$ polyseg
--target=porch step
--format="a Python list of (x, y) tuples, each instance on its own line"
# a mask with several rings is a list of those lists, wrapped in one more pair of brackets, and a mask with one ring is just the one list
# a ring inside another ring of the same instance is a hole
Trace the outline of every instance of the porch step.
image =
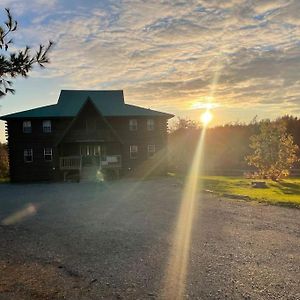
[(84, 166), (86, 167), (82, 167), (80, 179), (80, 182), (97, 182), (101, 180), (101, 179), (98, 172), (99, 168), (100, 167), (94, 166)]

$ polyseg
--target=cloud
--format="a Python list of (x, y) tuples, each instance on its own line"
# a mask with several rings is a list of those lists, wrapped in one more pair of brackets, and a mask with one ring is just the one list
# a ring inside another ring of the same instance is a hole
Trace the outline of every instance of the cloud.
[(27, 13), (31, 12), (37, 12), (42, 13), (49, 10), (54, 9), (58, 2), (58, 0), (31, 0), (29, 4), (28, 1), (14, 0), (0, 0), (0, 4), (2, 8), (3, 7), (10, 8), (14, 15), (20, 16)]
[[(276, 0), (248, 1), (240, 0), (174, 1), (168, 0), (154, 1), (103, 1), (101, 5), (94, 2), (85, 5), (79, 1), (71, 5), (62, 1), (39, 1), (35, 0), (26, 6), (18, 1), (10, 1), (14, 7), (19, 4), (21, 13), (28, 14), (30, 10), (32, 15), (30, 24), (21, 30), (18, 40), (29, 40), (33, 45), (51, 38), (57, 43), (51, 54), (51, 65), (41, 73), (37, 68), (32, 75), (43, 78), (63, 78), (65, 86), (71, 88), (123, 88), (130, 102), (155, 104), (155, 108), (172, 107), (185, 110), (193, 101), (212, 95), (221, 106), (242, 107), (246, 105), (276, 105), (281, 109), (299, 104), (300, 84), (299, 80), (300, 54), (300, 26), (299, 22), (300, 2), (296, 0)], [(49, 7), (39, 12), (38, 7)]]

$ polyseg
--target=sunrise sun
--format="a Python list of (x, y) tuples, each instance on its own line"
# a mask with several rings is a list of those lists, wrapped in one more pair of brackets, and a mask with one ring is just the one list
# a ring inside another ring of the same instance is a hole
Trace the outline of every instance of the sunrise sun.
[(208, 110), (206, 110), (201, 116), (201, 122), (202, 122), (204, 126), (206, 126), (212, 121), (213, 117), (212, 113)]

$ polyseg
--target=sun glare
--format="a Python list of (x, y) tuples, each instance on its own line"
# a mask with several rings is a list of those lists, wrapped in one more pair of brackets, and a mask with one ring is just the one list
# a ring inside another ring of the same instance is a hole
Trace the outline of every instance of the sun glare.
[(201, 121), (204, 125), (205, 126), (206, 126), (212, 121), (213, 117), (212, 113), (208, 110), (204, 112), (201, 116)]
[(161, 299), (181, 300), (186, 298), (185, 295), (187, 277), (189, 270), (189, 263), (191, 248), (192, 236), (192, 232), (194, 220), (199, 214), (198, 208), (202, 207), (197, 205), (201, 202), (201, 199), (199, 193), (202, 187), (198, 177), (202, 174), (202, 167), (203, 155), (205, 144), (205, 138), (206, 128), (204, 127), (201, 134), (190, 169), (186, 178), (183, 191), (180, 207), (178, 213), (177, 222), (174, 233), (172, 247), (170, 253), (168, 265), (166, 272), (165, 283)]

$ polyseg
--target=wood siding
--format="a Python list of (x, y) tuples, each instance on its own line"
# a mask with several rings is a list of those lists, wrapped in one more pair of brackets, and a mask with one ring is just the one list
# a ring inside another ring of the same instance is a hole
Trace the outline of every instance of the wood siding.
[[(52, 133), (44, 133), (42, 125), (44, 119), (39, 119), (31, 119), (32, 131), (31, 133), (23, 133), (23, 121), (28, 119), (20, 119), (10, 120), (7, 122), (8, 144), (10, 171), (10, 177), (12, 182), (38, 181), (51, 180), (55, 179), (57, 175), (58, 163), (58, 154), (55, 145), (55, 143), (63, 133), (65, 129), (72, 120), (68, 118), (62, 119), (51, 119), (52, 123)], [(33, 149), (33, 162), (28, 163), (24, 162), (24, 149), (29, 149)], [(53, 149), (53, 161), (44, 161), (44, 148), (48, 147)]]
[[(30, 119), (32, 126), (32, 133), (23, 133), (23, 121), (28, 119), (12, 119), (7, 122), (7, 128), (10, 166), (10, 174), (12, 182), (27, 181), (56, 180), (60, 180), (62, 177), (59, 170), (59, 156), (66, 155), (78, 155), (80, 145), (89, 142), (100, 143), (106, 146), (107, 155), (122, 155), (122, 173), (126, 174), (138, 169), (142, 172), (146, 173), (159, 166), (159, 170), (165, 170), (166, 165), (167, 127), (167, 119), (159, 117), (154, 117), (155, 127), (153, 131), (148, 131), (147, 126), (147, 121), (148, 117), (112, 117), (104, 118), (91, 106), (87, 105), (75, 119), (69, 118), (40, 118)], [(33, 149), (33, 162), (28, 163), (24, 162), (24, 149), (27, 148)], [(44, 148), (49, 147), (53, 149), (53, 161), (44, 161)], [(52, 126), (52, 133), (44, 133), (42, 126), (43, 120), (51, 120)], [(136, 159), (130, 159), (130, 145), (138, 145), (138, 154)], [(129, 131), (129, 119), (136, 119), (138, 123), (138, 127), (136, 131)], [(154, 157), (148, 159), (148, 145), (155, 145), (156, 149), (156, 153)]]

